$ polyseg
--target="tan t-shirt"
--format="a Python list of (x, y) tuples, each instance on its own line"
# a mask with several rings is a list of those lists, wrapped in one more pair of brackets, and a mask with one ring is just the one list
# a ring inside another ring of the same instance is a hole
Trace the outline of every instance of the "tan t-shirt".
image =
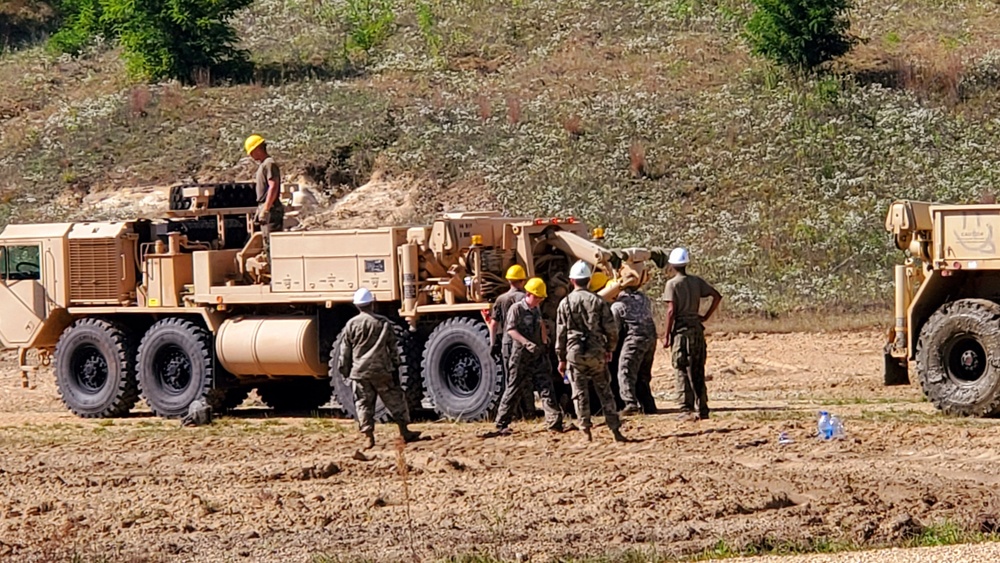
[(280, 171), (278, 166), (272, 157), (267, 157), (259, 166), (255, 176), (257, 201), (259, 204), (265, 202), (269, 187), (268, 180), (274, 179), (280, 188)]
[(701, 299), (711, 296), (715, 290), (712, 286), (698, 276), (677, 274), (667, 282), (662, 300), (674, 303), (675, 326), (696, 327), (701, 326), (700, 319), (700, 309)]

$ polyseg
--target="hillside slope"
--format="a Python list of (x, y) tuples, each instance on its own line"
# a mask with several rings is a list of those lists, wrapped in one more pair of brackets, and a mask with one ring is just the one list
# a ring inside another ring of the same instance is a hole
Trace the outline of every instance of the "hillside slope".
[(259, 0), (235, 21), (258, 66), (257, 83), (222, 87), (129, 84), (114, 50), (104, 47), (81, 59), (54, 58), (37, 47), (0, 58), (0, 222), (115, 215), (106, 205), (100, 213), (81, 204), (110, 190), (196, 179), (247, 178), (253, 166), (240, 152), (241, 139), (253, 131), (267, 136), (289, 175), (314, 186), (332, 200), (366, 182), (374, 170), (417, 181), (412, 216), (391, 216), (405, 222), (445, 209), (492, 207), (532, 215), (574, 215), (608, 227), (615, 244), (690, 245), (700, 271), (717, 282), (735, 309), (779, 313), (802, 307), (856, 308), (887, 303), (891, 264), (899, 258), (880, 228), (888, 201), (902, 197), (964, 202), (991, 196), (1000, 167), (998, 85), (1000, 77), (1000, 7), (992, 1), (860, 0), (851, 20), (864, 43), (827, 78), (804, 80), (788, 77), (751, 58), (739, 34), (750, 3), (737, 0), (435, 0), (420, 18), (413, 2), (395, 2), (392, 34), (368, 54), (343, 55), (350, 29), (336, 16), (342, 2), (291, 2)]

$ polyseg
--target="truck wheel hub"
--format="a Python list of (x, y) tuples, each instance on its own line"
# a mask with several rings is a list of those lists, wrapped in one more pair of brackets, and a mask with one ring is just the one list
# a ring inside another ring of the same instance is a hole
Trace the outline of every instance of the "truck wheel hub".
[(966, 370), (971, 371), (975, 369), (978, 365), (979, 361), (978, 357), (972, 350), (967, 350), (962, 354), (961, 361), (962, 365)]
[(985, 372), (986, 364), (985, 360), (986, 356), (985, 350), (976, 338), (965, 337), (958, 340), (951, 345), (947, 358), (949, 375), (958, 383), (970, 383), (979, 380)]
[(79, 374), (79, 382), (88, 389), (93, 390), (99, 390), (106, 383), (108, 376), (108, 366), (107, 362), (101, 353), (95, 347), (81, 350), (77, 359), (74, 371)]
[(448, 387), (456, 394), (462, 396), (471, 396), (478, 388), (481, 381), (481, 365), (477, 356), (471, 349), (463, 346), (456, 346), (445, 355), (443, 363), (443, 371), (446, 375)]
[(159, 365), (161, 366), (159, 370), (160, 380), (163, 384), (165, 388), (175, 391), (182, 391), (186, 389), (191, 379), (191, 363), (189, 357), (179, 348), (175, 347), (171, 347), (161, 352)]

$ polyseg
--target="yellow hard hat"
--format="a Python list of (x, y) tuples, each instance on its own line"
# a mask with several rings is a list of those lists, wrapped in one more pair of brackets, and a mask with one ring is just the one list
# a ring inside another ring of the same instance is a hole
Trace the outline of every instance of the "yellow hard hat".
[(525, 291), (539, 298), (545, 299), (547, 296), (546, 284), (539, 278), (530, 278), (525, 285)]
[(527, 278), (526, 273), (523, 267), (519, 264), (515, 264), (508, 269), (505, 276), (507, 280), (511, 281), (515, 281), (524, 280)]
[(248, 155), (252, 153), (252, 151), (265, 142), (265, 140), (262, 136), (255, 134), (251, 135), (245, 140), (244, 145), (245, 150)]
[(609, 281), (609, 277), (601, 271), (597, 271), (592, 274), (589, 286), (589, 290), (593, 292), (599, 291), (605, 287)]

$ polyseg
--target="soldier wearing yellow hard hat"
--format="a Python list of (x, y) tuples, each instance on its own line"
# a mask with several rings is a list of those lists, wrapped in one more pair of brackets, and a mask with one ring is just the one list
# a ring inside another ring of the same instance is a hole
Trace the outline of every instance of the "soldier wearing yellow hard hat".
[(588, 289), (592, 292), (599, 292), (607, 285), (610, 280), (606, 274), (600, 271), (595, 271), (592, 275)]
[(562, 432), (562, 412), (556, 400), (548, 354), (549, 341), (540, 306), (547, 296), (547, 290), (544, 281), (538, 278), (532, 278), (525, 283), (525, 297), (508, 309), (504, 331), (510, 337), (511, 348), (508, 366), (506, 387), (498, 408), (495, 435), (511, 434), (510, 425), (515, 410), (525, 394), (537, 392), (541, 400), (545, 416), (546, 428), (551, 431)]
[(280, 199), (281, 185), (281, 177), (279, 167), (268, 153), (266, 140), (261, 136), (253, 133), (244, 142), (244, 151), (259, 164), (255, 176), (256, 190), (258, 209), (255, 221), (260, 225), (265, 253), (270, 260), (270, 242), (269, 237), (270, 233), (283, 230), (284, 216), (284, 208)]
[[(494, 303), (490, 313), (489, 327), (493, 352), (501, 356), (505, 379), (507, 375), (507, 366), (510, 358), (511, 344), (510, 338), (505, 329), (507, 318), (507, 314), (511, 307), (525, 297), (525, 286), (527, 275), (524, 267), (519, 264), (514, 264), (507, 269), (505, 277), (510, 286), (508, 291), (497, 298)], [(518, 404), (522, 410), (534, 411), (533, 398), (525, 394)]]

